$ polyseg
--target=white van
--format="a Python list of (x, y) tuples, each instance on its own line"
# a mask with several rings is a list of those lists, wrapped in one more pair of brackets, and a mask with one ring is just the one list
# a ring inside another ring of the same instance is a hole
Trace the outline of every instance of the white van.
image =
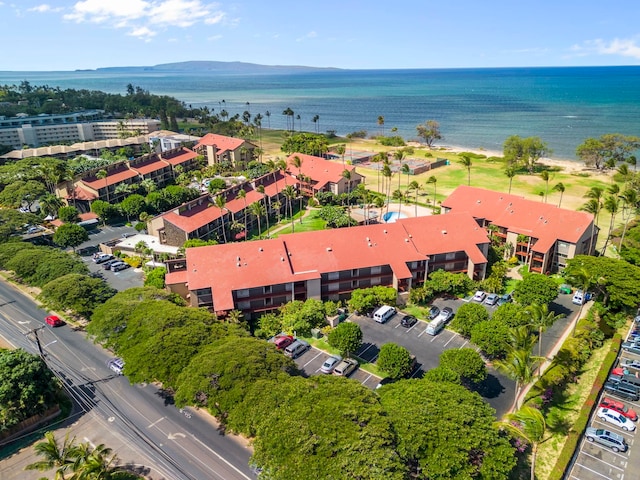
[(427, 325), (426, 329), (426, 333), (433, 336), (437, 335), (438, 333), (444, 329), (446, 323), (444, 319), (440, 317), (435, 317), (437, 318), (433, 320)]
[(393, 307), (385, 305), (376, 310), (373, 315), (374, 320), (378, 323), (384, 323), (396, 314), (396, 309)]

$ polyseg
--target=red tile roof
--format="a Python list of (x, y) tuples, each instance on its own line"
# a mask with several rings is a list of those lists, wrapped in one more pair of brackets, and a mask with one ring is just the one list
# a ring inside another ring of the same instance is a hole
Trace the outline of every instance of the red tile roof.
[(487, 235), (468, 214), (452, 214), (400, 220), (392, 224), (383, 224), (283, 235), (274, 239), (201, 247), (188, 249), (186, 254), (189, 290), (212, 287), (215, 310), (228, 310), (234, 308), (232, 294), (236, 290), (287, 283), (319, 278), (322, 273), (362, 268), (389, 264), (398, 278), (409, 278), (411, 274), (406, 262), (425, 260), (430, 255), (461, 250), (467, 252), (475, 263), (485, 263), (486, 259), (479, 250), (477, 244), (488, 243)]
[(189, 149), (182, 146), (178, 153), (169, 154), (165, 153), (161, 154), (161, 159), (175, 166), (179, 165), (193, 159), (198, 156), (196, 153)]
[(575, 244), (591, 226), (594, 216), (588, 213), (558, 208), (557, 206), (536, 201), (528, 200), (522, 197), (474, 187), (460, 186), (442, 203), (442, 207), (449, 208), (453, 212), (468, 212), (476, 218), (486, 219), (491, 223), (505, 228), (509, 231), (537, 238), (538, 242), (531, 248), (535, 251), (546, 252), (558, 239)]
[(134, 171), (129, 169), (124, 165), (115, 170), (108, 171), (108, 174), (106, 178), (91, 177), (82, 179), (81, 181), (93, 189), (98, 190), (108, 184), (108, 186), (120, 183), (131, 178), (137, 177), (139, 175)]
[(136, 171), (141, 175), (143, 175), (160, 170), (167, 167), (168, 163), (162, 160), (156, 156), (154, 156), (143, 162), (135, 163), (130, 164), (130, 168)]
[(246, 204), (247, 208), (253, 203), (260, 201), (264, 198), (264, 195), (257, 191), (252, 189), (246, 189), (250, 186), (246, 183), (243, 188), (245, 189), (246, 196), (245, 200), (237, 196), (231, 199), (227, 199), (226, 208), (228, 208), (231, 212), (236, 213), (244, 209)]
[(222, 216), (221, 210), (213, 204), (208, 202), (184, 211), (179, 214), (172, 211), (166, 213), (161, 216), (166, 220), (187, 233), (190, 233), (214, 221)]
[(292, 165), (292, 159), (297, 156), (302, 160), (300, 171), (303, 175), (311, 178), (315, 184), (314, 188), (318, 190), (322, 189), (327, 183), (337, 183), (343, 178), (342, 175), (345, 169), (355, 174), (355, 168), (351, 165), (344, 166), (339, 163), (328, 161), (323, 158), (299, 153), (294, 153), (287, 158), (287, 162), (289, 170), (294, 175), (298, 175), (298, 168)]
[(99, 217), (96, 213), (92, 212), (89, 212), (85, 213), (80, 213), (79, 216), (80, 221), (84, 221), (96, 219), (99, 219)]
[(91, 192), (83, 188), (79, 185), (75, 185), (73, 190), (66, 198), (69, 200), (80, 200), (89, 201), (94, 200), (98, 198), (98, 196)]
[(186, 270), (179, 270), (174, 272), (168, 273), (165, 276), (165, 284), (170, 285), (183, 284), (187, 282), (187, 274)]
[(280, 172), (275, 175), (277, 179), (274, 183), (272, 173), (267, 180), (267, 181), (271, 183), (264, 184), (265, 195), (269, 197), (273, 197), (279, 193), (282, 192), (285, 187), (289, 185), (295, 186), (299, 184), (298, 180), (294, 177), (286, 173)]
[(217, 150), (215, 154), (221, 154), (227, 151), (233, 151), (242, 146), (246, 141), (242, 139), (209, 133), (208, 133), (196, 144), (194, 148), (197, 149), (203, 146), (215, 146)]

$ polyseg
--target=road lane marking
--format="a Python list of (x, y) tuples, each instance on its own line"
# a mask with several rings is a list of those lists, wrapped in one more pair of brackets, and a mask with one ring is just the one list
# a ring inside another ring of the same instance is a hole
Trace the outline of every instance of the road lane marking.
[(147, 428), (152, 428), (157, 424), (166, 418), (167, 417), (163, 417), (159, 418), (156, 422), (151, 423)]

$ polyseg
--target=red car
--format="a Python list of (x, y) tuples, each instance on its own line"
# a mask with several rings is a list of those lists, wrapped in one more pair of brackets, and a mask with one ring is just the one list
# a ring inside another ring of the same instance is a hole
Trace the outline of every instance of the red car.
[(58, 327), (64, 325), (64, 322), (58, 317), (54, 315), (51, 315), (44, 318), (47, 325), (49, 325), (53, 327)]
[(283, 350), (288, 346), (294, 341), (294, 337), (292, 336), (286, 335), (288, 336), (282, 336), (276, 337), (274, 343), (277, 349), (279, 350)]
[(617, 412), (621, 414), (627, 418), (633, 421), (637, 421), (638, 417), (637, 413), (632, 409), (626, 406), (621, 402), (613, 400), (609, 398), (603, 398), (600, 403), (600, 407), (604, 407)]

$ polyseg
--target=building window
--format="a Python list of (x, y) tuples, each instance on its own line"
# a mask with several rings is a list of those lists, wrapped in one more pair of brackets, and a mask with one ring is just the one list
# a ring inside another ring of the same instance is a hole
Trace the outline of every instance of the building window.
[(352, 272), (352, 277), (357, 277), (358, 275), (358, 269), (353, 269)]
[(372, 278), (371, 279), (371, 285), (380, 285), (381, 283), (381, 278), (379, 277), (374, 277)]
[(375, 266), (371, 267), (371, 274), (375, 275), (376, 274), (380, 274), (382, 270), (381, 266)]
[(265, 297), (265, 306), (267, 306), (272, 305), (273, 301), (272, 303), (272, 299), (271, 297), (267, 297), (266, 299)]
[(328, 285), (328, 290), (331, 291), (338, 291), (339, 287), (339, 284), (337, 283), (332, 283)]
[(237, 297), (240, 298), (244, 298), (249, 297), (249, 290), (247, 289), (242, 289), (237, 291)]
[(339, 272), (329, 272), (328, 275), (328, 280), (335, 280), (339, 279)]
[(455, 268), (455, 263), (451, 262), (445, 264), (445, 270), (450, 271), (454, 270)]
[(272, 291), (272, 286), (268, 285), (270, 286), (265, 286), (264, 289), (264, 293), (266, 294), (270, 294)]
[(246, 310), (250, 308), (250, 302), (248, 301), (243, 301), (238, 303), (238, 309), (242, 310)]
[(358, 280), (353, 280), (352, 283), (352, 288), (358, 288)]
[(450, 253), (446, 253), (445, 259), (448, 260), (454, 260), (456, 255), (456, 253), (454, 252), (448, 252)]

